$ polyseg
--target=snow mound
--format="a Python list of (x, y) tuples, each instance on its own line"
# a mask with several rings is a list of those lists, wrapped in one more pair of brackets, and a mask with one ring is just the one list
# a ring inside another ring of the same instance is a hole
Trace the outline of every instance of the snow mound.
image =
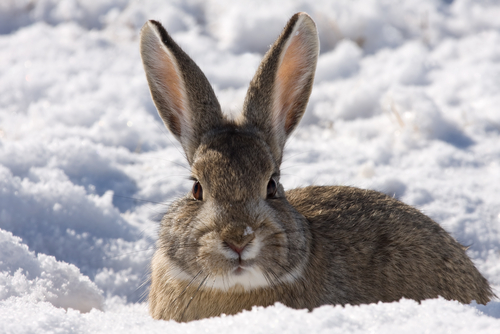
[(29, 251), (28, 246), (22, 243), (20, 238), (14, 236), (9, 232), (0, 229), (0, 286), (4, 287), (0, 291), (0, 300), (10, 299), (37, 302), (46, 301), (54, 306), (67, 309), (71, 308), (83, 312), (88, 312), (92, 309), (102, 309), (104, 301), (101, 290), (86, 276), (82, 275), (76, 266), (58, 261), (52, 256), (41, 254), (35, 256), (34, 252)]
[(374, 304), (357, 306), (324, 306), (311, 311), (290, 309), (279, 303), (266, 308), (257, 307), (233, 316), (225, 316), (180, 324), (172, 321), (155, 321), (148, 316), (145, 305), (127, 305), (103, 312), (96, 310), (83, 314), (70, 310), (66, 312), (47, 303), (31, 303), (21, 298), (0, 301), (0, 323), (4, 324), (3, 329), (5, 333), (22, 333), (55, 331), (65, 333), (83, 332), (102, 333), (183, 333), (259, 333), (364, 333), (368, 332), (405, 333), (445, 332), (456, 333), (497, 333), (500, 320), (485, 315), (473, 307), (442, 299), (427, 300), (419, 304), (415, 301), (403, 299), (399, 302)]

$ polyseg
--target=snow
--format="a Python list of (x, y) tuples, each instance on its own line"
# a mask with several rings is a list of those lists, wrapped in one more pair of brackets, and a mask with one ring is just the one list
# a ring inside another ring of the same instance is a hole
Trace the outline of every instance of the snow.
[(172, 200), (190, 189), (189, 173), (180, 146), (164, 127), (151, 101), (138, 50), (138, 32), (147, 19), (158, 19), (207, 74), (226, 113), (239, 113), (247, 87), (262, 57), (293, 12), (306, 11), (315, 19), (320, 33), (321, 51), (315, 83), (306, 115), (286, 147), (282, 179), (285, 188), (315, 184), (340, 184), (380, 190), (415, 206), (436, 220), (462, 244), (470, 246), (468, 254), (499, 295), (500, 291), (500, 47), (500, 3), (478, 0), (339, 1), (269, 0), (243, 4), (231, 1), (79, 0), (5, 0), (0, 3), (0, 191), (0, 327), (5, 333), (58, 332), (216, 332), (319, 332), (403, 332), (497, 333), (500, 326), (500, 303), (497, 299), (484, 306), (436, 299), (417, 303), (408, 299), (392, 303), (342, 307), (324, 306), (311, 312), (292, 310), (279, 304), (234, 315), (181, 324), (150, 319), (144, 299), (150, 259), (154, 249), (159, 220)]
[(41, 301), (47, 301), (55, 307), (70, 308), (77, 309), (83, 312), (88, 312), (92, 309), (102, 309), (104, 301), (102, 293), (92, 281), (86, 276), (82, 275), (77, 267), (71, 264), (56, 261), (54, 257), (40, 253), (36, 256), (28, 250), (27, 245), (21, 243), (21, 239), (1, 229), (0, 234), (0, 246), (2, 257), (0, 264), (0, 277), (2, 289), (0, 296), (1, 300), (18, 298), (22, 300), (34, 302)]

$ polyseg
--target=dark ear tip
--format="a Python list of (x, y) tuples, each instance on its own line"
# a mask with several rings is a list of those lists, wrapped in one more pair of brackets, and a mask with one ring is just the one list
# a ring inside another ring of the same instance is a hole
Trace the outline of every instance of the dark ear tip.
[(165, 29), (159, 21), (153, 20), (148, 20), (143, 26), (141, 30), (143, 30), (147, 28), (148, 27), (155, 29), (156, 27), (156, 31), (157, 30), (161, 32), (166, 30)]
[(162, 24), (158, 21), (154, 20), (148, 20), (148, 22), (158, 27), (159, 27), (163, 28)]
[(308, 13), (304, 12), (297, 12), (291, 17), (290, 21), (295, 21), (299, 19), (300, 18), (307, 19), (314, 22), (310, 15)]
[(169, 45), (175, 44), (169, 35), (166, 30), (159, 21), (153, 20), (148, 20), (144, 25), (141, 30), (141, 35), (145, 33), (146, 31), (151, 30), (156, 32), (156, 33), (160, 38), (163, 43)]
[(296, 17), (300, 16), (303, 16), (310, 17), (306, 12), (298, 12), (292, 16), (298, 16)]
[(305, 12), (298, 12), (293, 15), (289, 20), (283, 32), (286, 36), (286, 31), (292, 32), (290, 31), (297, 25), (299, 25), (303, 27), (308, 31), (313, 34), (317, 34), (317, 30), (316, 25), (313, 19)]

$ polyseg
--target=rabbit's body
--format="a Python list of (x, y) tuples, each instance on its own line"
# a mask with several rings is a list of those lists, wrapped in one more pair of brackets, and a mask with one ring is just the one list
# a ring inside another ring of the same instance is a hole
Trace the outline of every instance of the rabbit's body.
[[(403, 297), (418, 300), (435, 298), (439, 295), (447, 299), (455, 299), (463, 303), (470, 303), (472, 299), (480, 303), (487, 303), (491, 296), (491, 291), (485, 278), (479, 273), (465, 253), (464, 248), (435, 222), (416, 209), (384, 194), (375, 191), (343, 186), (329, 187), (316, 187), (312, 186), (287, 192), (287, 199), (298, 211), (306, 217), (312, 237), (311, 251), (315, 262), (322, 265), (328, 276), (324, 282), (318, 279), (318, 284), (326, 287), (324, 294), (330, 304), (354, 304), (396, 301)], [(314, 277), (313, 270), (304, 277)]]
[[(286, 194), (288, 202), (305, 217), (303, 228), (310, 231), (308, 263), (296, 280), (271, 287), (255, 289), (248, 291), (239, 285), (223, 290), (212, 287), (212, 279), (201, 276), (186, 289), (188, 281), (175, 279), (175, 274), (169, 273), (168, 256), (163, 255), (161, 241), (153, 262), (153, 272), (150, 296), (150, 309), (153, 317), (159, 319), (193, 320), (225, 314), (234, 314), (254, 306), (269, 306), (278, 301), (290, 307), (311, 309), (327, 304), (361, 304), (396, 301), (402, 298), (422, 300), (439, 296), (469, 304), (473, 300), (483, 304), (490, 300), (492, 293), (486, 280), (477, 270), (465, 253), (464, 248), (436, 223), (412, 207), (379, 192), (350, 187), (335, 186), (311, 187), (289, 190)], [(185, 212), (185, 202), (191, 200), (183, 198), (173, 205), (173, 213), (178, 210)]]
[(154, 318), (186, 321), (224, 314), (233, 314), (256, 305), (265, 306), (280, 302), (291, 307), (312, 309), (325, 304), (354, 304), (395, 301), (404, 297), (419, 300), (441, 296), (468, 304), (473, 300), (485, 304), (494, 296), (485, 278), (478, 272), (460, 244), (432, 220), (415, 209), (381, 193), (349, 187), (308, 187), (285, 192), (279, 181), (284, 143), (301, 119), (311, 90), (318, 51), (317, 33), (313, 21), (305, 14), (295, 14), (266, 55), (249, 88), (241, 117), (233, 121), (224, 117), (211, 87), (199, 68), (175, 43), (158, 22), (150, 21), (143, 27), (141, 38), (141, 53), (153, 99), (165, 124), (181, 143), (191, 168), (194, 183), (192, 193), (174, 202), (162, 220), (157, 247), (152, 263), (151, 285), (149, 297), (150, 311)]

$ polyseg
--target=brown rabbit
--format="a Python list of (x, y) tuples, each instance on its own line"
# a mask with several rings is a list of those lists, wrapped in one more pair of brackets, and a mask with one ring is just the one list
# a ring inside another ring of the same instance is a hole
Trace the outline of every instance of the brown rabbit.
[(313, 186), (285, 191), (280, 183), (280, 167), (285, 142), (303, 116), (312, 87), (319, 49), (318, 37), (314, 22), (306, 13), (298, 13), (292, 17), (277, 40), (267, 53), (249, 87), (241, 117), (236, 120), (225, 119), (211, 86), (199, 68), (177, 45), (157, 21), (148, 21), (141, 31), (141, 54), (153, 100), (165, 124), (182, 145), (191, 169), (194, 184), (191, 192), (173, 203), (163, 218), (156, 251), (152, 261), (151, 287), (149, 296), (150, 312), (154, 318), (187, 321), (226, 314), (234, 314), (255, 305), (267, 306), (280, 302), (290, 307), (311, 309), (326, 304), (355, 304), (397, 301), (404, 297), (419, 301), (440, 296), (466, 303), (487, 303), (494, 295), (486, 279), (480, 274), (466, 254), (463, 247), (435, 222), (414, 208), (379, 192), (343, 186)]

